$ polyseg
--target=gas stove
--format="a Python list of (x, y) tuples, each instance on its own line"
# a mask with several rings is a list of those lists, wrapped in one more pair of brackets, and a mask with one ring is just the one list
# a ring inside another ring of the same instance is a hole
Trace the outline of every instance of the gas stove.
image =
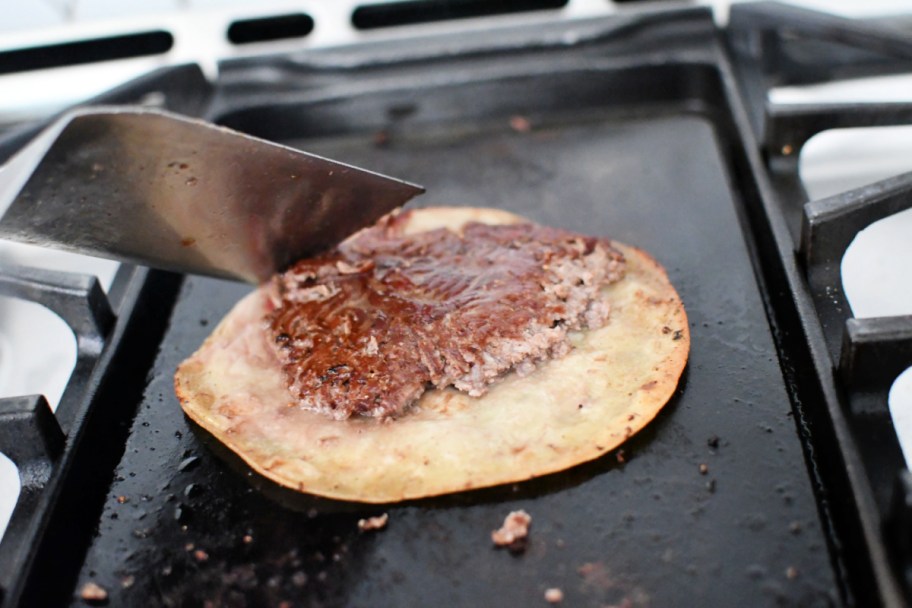
[[(391, 507), (391, 533), (369, 546), (349, 533), (349, 522), (371, 509), (289, 496), (235, 463), (181, 416), (169, 376), (247, 287), (2, 244), (0, 355), (0, 472), (0, 516), (13, 515), (0, 547), (0, 584), (3, 606), (78, 604), (85, 583), (101, 584), (113, 605), (406, 603), (445, 596), (458, 603), (541, 601), (542, 578), (558, 577), (573, 603), (713, 604), (749, 591), (754, 604), (905, 604), (912, 588), (905, 576), (912, 556), (912, 480), (905, 429), (912, 424), (912, 303), (908, 285), (912, 152), (907, 124), (912, 123), (912, 36), (905, 20), (851, 20), (776, 4), (735, 5), (721, 33), (706, 10), (662, 5), (604, 8), (580, 1), (539, 13), (469, 22), (383, 27), (385, 19), (414, 19), (415, 11), (360, 13), (373, 26), (295, 51), (261, 40), (254, 54), (231, 50), (219, 64), (165, 66), (98, 97), (96, 102), (154, 104), (426, 184), (439, 202), (504, 206), (544, 222), (585, 230), (591, 225), (656, 253), (680, 287), (696, 336), (690, 367), (669, 413), (624, 449), (634, 456), (623, 466), (611, 456), (579, 470), (510, 488)], [(514, 505), (526, 505), (536, 518), (542, 545), (514, 563), (501, 564), (464, 531)], [(6, 159), (41, 126), (41, 118), (6, 126), (0, 157)], [(687, 480), (697, 463), (709, 459), (714, 479)], [(576, 571), (585, 564), (600, 564), (600, 583)], [(530, 135), (509, 128), (516, 115), (533, 125)], [(462, 184), (456, 176), (482, 172), (479, 184)], [(206, 548), (207, 562), (194, 561), (189, 546)], [(567, 207), (559, 199), (569, 188), (581, 202)], [(494, 586), (486, 569), (517, 584)], [(253, 21), (225, 11), (226, 24)], [(458, 557), (477, 554), (477, 568)], [(268, 542), (247, 547), (246, 536)]]

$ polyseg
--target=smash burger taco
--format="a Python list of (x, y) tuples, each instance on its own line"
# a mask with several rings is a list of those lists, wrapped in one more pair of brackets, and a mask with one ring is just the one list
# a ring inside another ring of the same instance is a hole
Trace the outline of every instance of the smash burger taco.
[(670, 398), (687, 361), (690, 337), (684, 307), (661, 266), (645, 252), (616, 242), (538, 225), (503, 211), (477, 208), (426, 208), (390, 215), (317, 258), (303, 260), (241, 300), (197, 351), (178, 367), (175, 390), (186, 413), (263, 475), (284, 486), (330, 498), (376, 503), (418, 498), (518, 481), (559, 471), (603, 455), (646, 425)]

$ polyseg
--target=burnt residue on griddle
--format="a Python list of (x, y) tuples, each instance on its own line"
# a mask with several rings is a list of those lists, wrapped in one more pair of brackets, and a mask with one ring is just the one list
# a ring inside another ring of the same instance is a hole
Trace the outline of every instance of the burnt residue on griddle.
[[(285, 512), (277, 503), (263, 511), (261, 494), (247, 484), (244, 476), (229, 471), (213, 453), (188, 454), (188, 445), (195, 443), (194, 433), (167, 434), (176, 449), (144, 474), (158, 477), (157, 487), (178, 487), (178, 501), (173, 493), (146, 494), (139, 489), (141, 478), (124, 470), (116, 477), (117, 494), (112, 494), (107, 510), (116, 509), (117, 519), (107, 518), (102, 531), (123, 530), (106, 574), (98, 576), (98, 583), (107, 589), (111, 606), (169, 606), (202, 605), (223, 606), (298, 605), (302, 592), (307, 592), (312, 604), (340, 604), (341, 585), (357, 576), (369, 552), (352, 552), (352, 545), (364, 547), (373, 541), (358, 533), (357, 520), (364, 510), (361, 506), (349, 513), (324, 513), (311, 506), (312, 514), (300, 513), (291, 528), (276, 527), (272, 523)], [(146, 412), (152, 415), (162, 414), (156, 434), (161, 435), (162, 422), (188, 424), (173, 412)], [(194, 466), (180, 466), (192, 457)], [(117, 500), (134, 495), (136, 500)]]

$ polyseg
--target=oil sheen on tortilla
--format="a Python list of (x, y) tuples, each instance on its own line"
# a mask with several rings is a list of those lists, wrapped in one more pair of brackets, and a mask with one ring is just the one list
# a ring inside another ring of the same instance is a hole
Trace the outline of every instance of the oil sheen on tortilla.
[[(672, 395), (686, 363), (690, 336), (684, 307), (664, 271), (647, 253), (612, 241), (627, 261), (625, 278), (602, 288), (601, 295), (611, 312), (607, 324), (597, 329), (570, 332), (571, 352), (543, 364), (524, 377), (513, 372), (489, 387), (481, 398), (450, 388), (429, 390), (392, 422), (358, 416), (340, 420), (301, 407), (291, 393), (264, 320), (274, 305), (273, 286), (260, 287), (237, 304), (195, 354), (181, 364), (174, 379), (177, 393), (185, 412), (264, 476), (298, 491), (339, 499), (375, 503), (391, 502), (513, 482), (559, 471), (606, 454), (651, 421)], [(520, 217), (497, 210), (472, 208), (432, 208), (413, 211), (401, 231), (415, 233), (444, 227), (457, 232), (468, 223), (509, 224), (524, 222)]]

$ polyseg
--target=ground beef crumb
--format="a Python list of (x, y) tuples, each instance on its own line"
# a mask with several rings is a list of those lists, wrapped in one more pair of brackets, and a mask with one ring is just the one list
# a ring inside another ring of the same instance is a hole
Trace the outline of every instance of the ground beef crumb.
[(364, 531), (380, 530), (386, 527), (388, 520), (388, 513), (383, 513), (382, 515), (358, 520), (358, 526), (359, 530)]
[(532, 520), (531, 516), (523, 510), (515, 511), (509, 513), (500, 529), (493, 531), (491, 537), (493, 542), (496, 546), (503, 547), (503, 546), (512, 547), (524, 541), (528, 535), (529, 527)]
[(563, 593), (561, 589), (557, 588), (550, 588), (545, 591), (544, 596), (546, 601), (553, 604), (556, 603), (560, 603), (563, 599)]
[(509, 122), (511, 129), (519, 133), (527, 133), (531, 131), (531, 124), (527, 118), (519, 115), (515, 115), (510, 118)]
[(105, 602), (108, 598), (107, 590), (96, 583), (92, 581), (85, 583), (81, 589), (80, 594), (81, 599), (87, 602), (98, 603)]

